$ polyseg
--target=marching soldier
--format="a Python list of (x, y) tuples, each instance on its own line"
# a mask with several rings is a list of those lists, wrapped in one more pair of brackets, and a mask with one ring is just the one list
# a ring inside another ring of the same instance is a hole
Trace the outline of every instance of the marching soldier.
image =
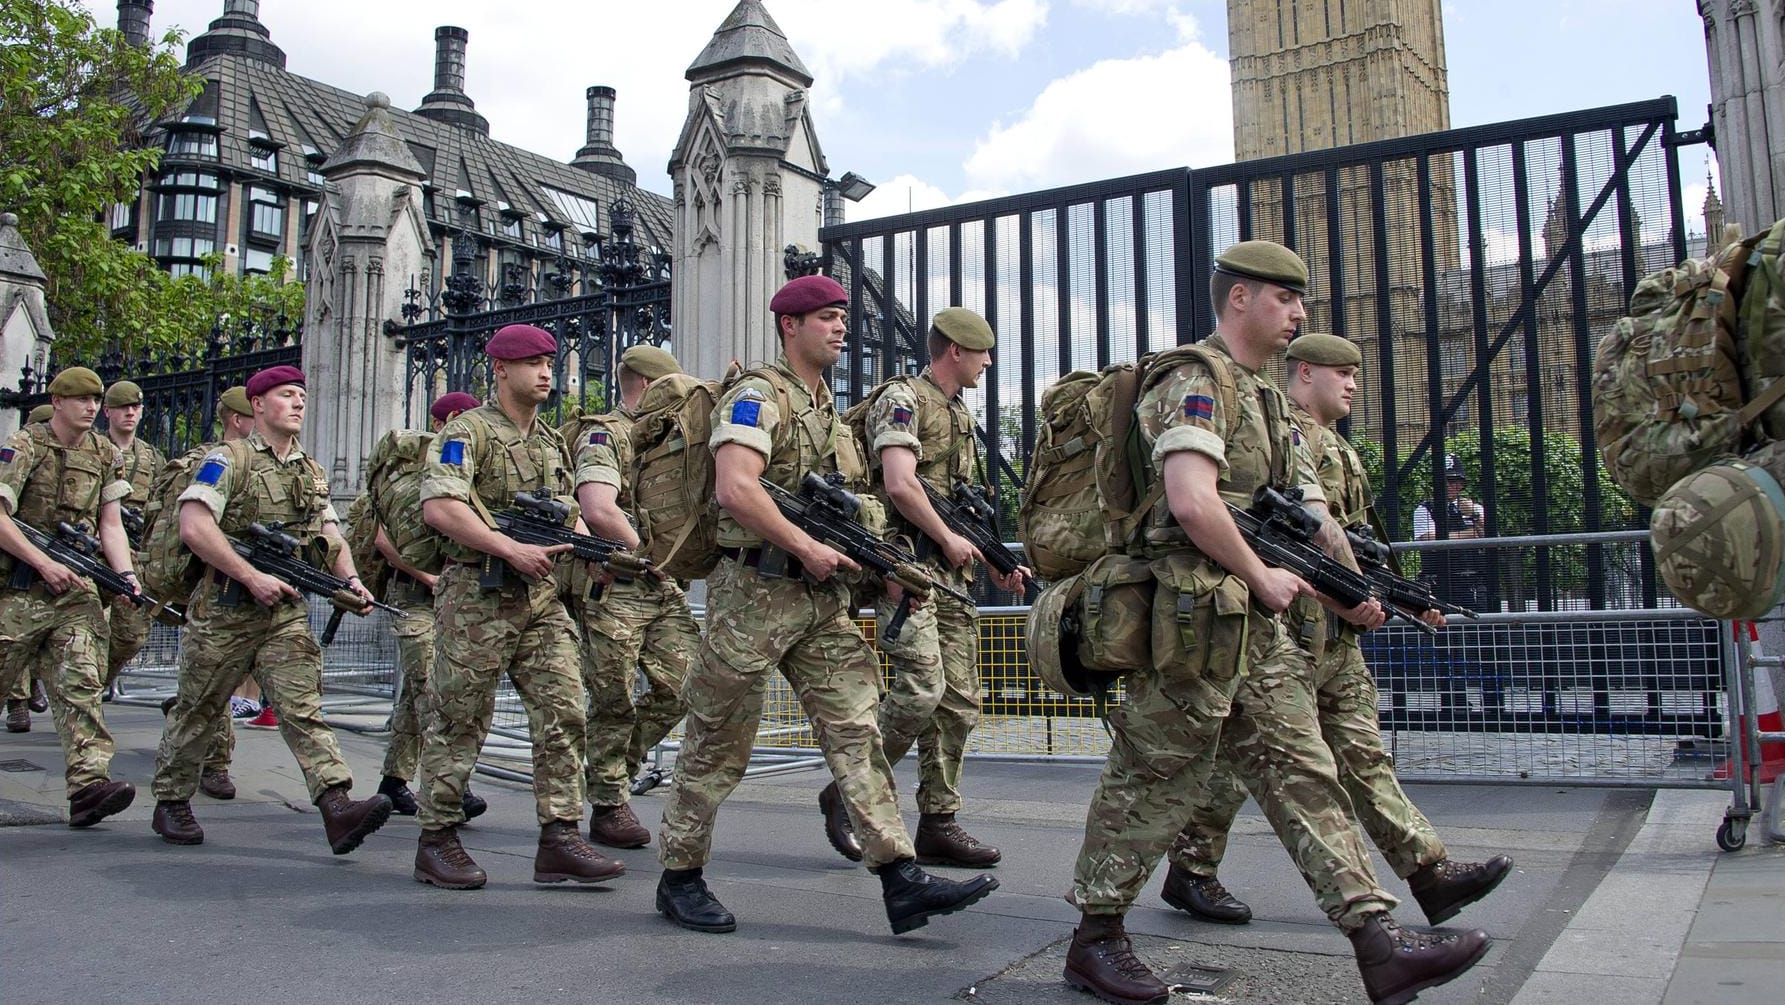
[[(975, 562), (985, 561), (972, 544), (944, 523), (926, 495), (925, 484), (947, 498), (958, 481), (977, 485), (983, 478), (970, 415), (961, 399), (962, 389), (975, 387), (992, 361), (995, 335), (983, 318), (964, 307), (949, 307), (936, 314), (928, 338), (929, 366), (916, 378), (894, 377), (870, 394), (865, 426), (875, 484), (935, 578), (971, 589)], [(981, 717), (977, 609), (939, 594), (930, 603), (914, 609), (896, 640), (881, 639), (880, 648), (892, 661), (893, 683), (880, 704), (879, 723), (888, 764), (897, 764), (915, 743), (919, 748), (919, 823), (914, 842), (918, 863), (984, 867), (1000, 862), (1000, 851), (977, 841), (955, 821), (961, 804), (960, 779), (967, 737)], [(851, 831), (838, 787), (834, 782), (819, 795), (829, 838), (840, 853), (859, 862), (862, 852)], [(1019, 591), (1025, 569), (1004, 577), (992, 576), (999, 589)], [(894, 604), (883, 595), (876, 611), (883, 629), (893, 614)]]
[[(544, 490), (565, 499), (572, 490), (569, 459), (561, 436), (535, 414), (551, 392), (556, 340), (541, 328), (516, 324), (503, 327), (487, 343), (497, 400), (463, 413), (446, 424), (431, 445), (421, 490), (424, 520), (444, 537), (447, 562), (436, 586), (435, 618), (438, 640), (430, 683), (434, 701), (426, 720), (420, 764), (419, 839), (413, 874), (416, 880), (449, 889), (477, 889), (488, 877), (464, 850), (456, 831), (465, 818), (466, 786), (492, 722), (498, 680), (506, 671), (519, 693), (532, 727), (535, 794), (541, 833), (534, 863), (534, 882), (600, 882), (624, 873), (624, 865), (597, 852), (579, 834), (584, 787), (581, 761), (585, 735), (585, 693), (578, 675), (575, 628), (557, 594), (554, 566), (567, 545), (544, 548), (515, 541), (494, 528), (491, 511), (509, 508), (517, 492)], [(480, 567), (493, 564), (504, 571), (500, 588), (480, 586)]]
[[(404, 617), (394, 619), (393, 632), (397, 638), (401, 680), (391, 714), (391, 734), (378, 791), (390, 799), (396, 814), (415, 817), (419, 810), (417, 799), (408, 785), (418, 768), (429, 689), (428, 681), (434, 661), (434, 592), (438, 577), (407, 562), (397, 550), (389, 532), (397, 520), (423, 524), (421, 511), (390, 514), (390, 523), (381, 522), (373, 543), (394, 572), (381, 600), (406, 612)], [(430, 407), (430, 429), (436, 436), (447, 422), (482, 403), (466, 392), (449, 392), (440, 396)], [(467, 783), (462, 806), (467, 820), (475, 818), (487, 811), (487, 801), (473, 793)], [(394, 478), (421, 480), (424, 465), (414, 462), (393, 473)], [(408, 536), (426, 531), (425, 525), (398, 529)]]
[[(106, 434), (123, 456), (123, 478), (131, 484), (131, 494), (121, 503), (140, 519), (149, 497), (152, 484), (166, 460), (157, 448), (136, 436), (143, 410), (143, 396), (139, 385), (127, 380), (114, 382), (105, 394), (104, 405), (107, 422)], [(109, 606), (109, 642), (105, 683), (108, 694), (122, 696), (116, 682), (122, 668), (139, 653), (147, 641), (151, 619), (150, 612), (122, 602), (110, 602)], [(136, 541), (132, 547), (141, 548), (141, 541)]]
[[(1321, 606), (1302, 597), (1291, 610), (1292, 632), (1315, 659), (1314, 698), (1321, 731), (1357, 818), (1398, 876), (1406, 880), (1431, 924), (1439, 925), (1493, 890), (1512, 868), (1512, 860), (1503, 854), (1483, 863), (1452, 862), (1433, 827), (1400, 786), (1380, 735), (1376, 684), (1362, 657), (1359, 629), (1346, 621), (1327, 618)], [(1341, 528), (1367, 522), (1373, 498), (1361, 458), (1334, 426), (1349, 413), (1362, 357), (1355, 344), (1332, 334), (1302, 333), (1289, 343), (1288, 395), (1292, 403), (1292, 420), (1306, 438), (1322, 488)], [(1173, 843), (1163, 897), (1169, 905), (1206, 920), (1237, 925), (1251, 919), (1251, 909), (1227, 892), (1216, 876), (1232, 822), (1246, 795), (1241, 779), (1257, 779), (1223, 749), (1189, 823)], [(1428, 610), (1424, 620), (1441, 627), (1443, 615)]]
[(49, 384), (52, 414), (47, 422), (29, 425), (14, 434), (0, 451), (0, 541), (7, 577), (0, 598), (0, 686), (28, 671), (47, 686), (50, 708), (64, 755), (70, 827), (84, 829), (129, 806), (136, 792), (130, 783), (109, 778), (115, 743), (102, 717), (100, 697), (107, 629), (97, 587), (26, 540), (15, 519), (53, 536), (60, 522), (96, 529), (105, 563), (135, 584), (135, 575), (119, 512), (119, 502), (129, 494), (117, 448), (93, 430), (104, 388), (98, 375), (82, 366), (60, 372)]
[[(31, 713), (41, 713), (48, 710), (48, 698), (41, 679), (27, 670), (16, 675), (8, 689), (0, 679), (0, 689), (6, 693), (6, 727), (8, 732), (29, 732), (31, 728)], [(48, 422), (52, 413), (51, 405), (46, 403), (35, 407), (27, 414), (26, 425)]]
[[(644, 847), (651, 837), (629, 805), (629, 784), (648, 752), (667, 735), (684, 713), (681, 694), (691, 658), (700, 646), (700, 634), (681, 586), (667, 577), (656, 584), (635, 577), (598, 585), (599, 596), (583, 604), (583, 676), (589, 699), (586, 786), (592, 809), (588, 836), (597, 843), (620, 848)], [(636, 345), (625, 350), (617, 372), (622, 408), (589, 425), (577, 450), (576, 491), (584, 519), (592, 533), (615, 540), (634, 550), (639, 546), (638, 517), (627, 474), (632, 467), (631, 419), (651, 382), (683, 370), (672, 355), (656, 346)], [(632, 682), (637, 671), (643, 674), (647, 689), (635, 699)]]
[(255, 568), (229, 542), (252, 523), (279, 524), (308, 552), (325, 543), (333, 571), (369, 602), (339, 531), (323, 470), (298, 444), (306, 407), (305, 375), (295, 367), (278, 366), (255, 373), (244, 388), (255, 415), (255, 430), (246, 438), (218, 447), (206, 456), (189, 486), (180, 494), (178, 516), (181, 541), (208, 570), (190, 596), (180, 659), (177, 701), (169, 713), (156, 760), (154, 831), (171, 844), (196, 845), (205, 837), (189, 806), (219, 717), (227, 713), (229, 695), (250, 672), (278, 705), (281, 731), (304, 774), (311, 800), (318, 806), (332, 852), (346, 855), (387, 820), (392, 807), (383, 795), (351, 801), (351, 773), (321, 712), (321, 651), (310, 630), (308, 606), (293, 586)]
[[(1312, 587), (1295, 574), (1266, 566), (1244, 541), (1222, 502), (1246, 505), (1260, 485), (1301, 486), (1308, 501), (1325, 503), (1311, 461), (1293, 433), (1282, 392), (1258, 372), (1271, 355), (1286, 346), (1303, 318), (1307, 267), (1293, 252), (1269, 241), (1247, 241), (1217, 257), (1210, 298), (1217, 307), (1217, 332), (1206, 343), (1222, 367), (1191, 353), (1157, 365), (1137, 404), (1137, 424), (1164, 494), (1145, 527), (1144, 548), (1156, 578), (1152, 639), (1180, 640), (1178, 647), (1154, 646), (1154, 666), (1127, 675), (1127, 701), (1108, 716), (1115, 739), (1089, 811), (1069, 899), (1084, 912), (1068, 952), (1064, 979), (1113, 1003), (1166, 1002), (1170, 991), (1133, 953), (1122, 919), (1191, 812), (1190, 801), (1205, 780), (1219, 739), (1246, 753), (1240, 770), (1255, 774), (1266, 812), (1331, 918), (1349, 937), (1371, 999), (1404, 1001), (1407, 992), (1451, 980), (1477, 962), (1489, 945), (1485, 932), (1432, 936), (1402, 931), (1387, 912), (1397, 901), (1375, 882), (1313, 712), (1311, 664), (1278, 617), (1299, 595), (1315, 596)], [(1378, 604), (1369, 601), (1342, 614), (1363, 627), (1377, 627), (1385, 618)], [(1181, 606), (1203, 630), (1186, 632)]]
[(759, 478), (796, 492), (807, 473), (865, 476), (864, 464), (834, 409), (823, 371), (839, 358), (847, 335), (847, 293), (828, 276), (802, 276), (783, 286), (770, 302), (782, 350), (774, 366), (751, 371), (725, 391), (714, 412), (715, 496), (721, 509), (718, 533), (724, 556), (708, 582), (708, 621), (700, 658), (683, 691), (689, 708), (684, 745), (675, 765), (675, 782), (663, 815), (659, 855), (664, 868), (655, 900), (659, 911), (682, 927), (707, 932), (733, 932), (737, 922), (703, 882), (718, 807), (742, 779), (755, 738), (769, 672), (779, 671), (797, 694), (839, 789), (868, 867), (880, 876), (888, 919), (895, 934), (923, 925), (929, 917), (961, 910), (997, 888), (997, 880), (983, 875), (962, 883), (931, 877), (920, 868), (897, 810), (897, 796), (875, 718), (879, 678), (877, 660), (852, 620), (851, 590), (839, 579), (860, 567), (799, 529), (783, 516)]

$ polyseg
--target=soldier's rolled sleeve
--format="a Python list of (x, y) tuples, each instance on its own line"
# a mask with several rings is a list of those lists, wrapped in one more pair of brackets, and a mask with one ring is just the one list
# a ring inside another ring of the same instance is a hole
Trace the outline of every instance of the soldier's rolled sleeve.
[(1316, 459), (1310, 441), (1303, 435), (1300, 424), (1294, 424), (1292, 438), (1292, 483), (1301, 489), (1303, 501), (1325, 503), (1328, 499), (1316, 470)]
[(1189, 451), (1205, 455), (1216, 463), (1221, 477), (1225, 477), (1229, 469), (1225, 441), (1221, 433), (1231, 419), (1224, 414), (1224, 407), (1217, 383), (1208, 367), (1199, 361), (1190, 361), (1179, 365), (1152, 386), (1143, 397), (1138, 411), (1144, 430), (1152, 437), (1152, 459), (1156, 468), (1162, 469), (1166, 458), (1171, 453)]
[(578, 449), (574, 479), (576, 488), (589, 483), (611, 486), (617, 490), (622, 488), (619, 459), (610, 441), (594, 442), (597, 436), (611, 437), (611, 434), (597, 430), (591, 432), (587, 441)]
[(914, 432), (918, 403), (915, 395), (908, 386), (901, 382), (891, 383), (879, 396), (869, 412), (865, 426), (871, 449), (875, 455), (889, 447), (902, 447), (914, 451), (921, 461), (923, 455), (922, 444)]
[(332, 503), (326, 503), (321, 518), (321, 523), (334, 523), (339, 524), (341, 521), (337, 511), (333, 508)]
[(469, 504), (471, 498), (475, 465), (473, 446), (475, 442), (470, 427), (460, 419), (454, 419), (443, 428), (430, 446), (420, 488), (420, 498), (423, 502), (437, 498), (455, 499)]
[(131, 483), (125, 480), (119, 480), (108, 484), (101, 492), (101, 504), (105, 503), (122, 501), (128, 498), (133, 490)]
[(773, 401), (774, 393), (766, 381), (752, 379), (745, 381), (724, 396), (715, 408), (709, 445), (715, 452), (725, 444), (736, 443), (754, 450), (768, 460), (772, 454), (772, 431), (780, 419)]
[(34, 447), (30, 437), (21, 430), (14, 433), (0, 451), (0, 499), (9, 514), (17, 513), (19, 497), (34, 465)]

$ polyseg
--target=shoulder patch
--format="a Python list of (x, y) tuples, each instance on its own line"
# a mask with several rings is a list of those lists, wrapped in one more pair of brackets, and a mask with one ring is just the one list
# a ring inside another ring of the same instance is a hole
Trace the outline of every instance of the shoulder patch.
[(1183, 413), (1186, 418), (1197, 419), (1212, 419), (1213, 405), (1212, 396), (1196, 394), (1197, 395), (1186, 395), (1183, 402)]
[(610, 434), (602, 431), (594, 431), (589, 434), (587, 444), (593, 446), (606, 445), (610, 442)]
[(228, 455), (222, 451), (207, 455), (193, 480), (198, 483), (214, 486), (218, 485), (229, 461)]
[(891, 420), (895, 424), (908, 425), (912, 422), (913, 413), (910, 408), (900, 406), (896, 406), (893, 410)]
[(464, 464), (465, 441), (456, 439), (444, 441), (441, 446), (440, 459), (441, 463), (459, 466)]
[(1304, 441), (1300, 429), (1292, 426), (1291, 431), (1293, 444), (1297, 446), (1302, 445)]
[[(741, 397), (733, 403), (730, 414), (729, 422), (734, 425), (754, 427), (758, 427), (761, 400), (759, 395), (755, 400), (745, 400)], [(748, 388), (745, 393), (750, 393)]]
[(766, 397), (761, 391), (754, 387), (747, 386), (741, 388), (735, 400), (738, 401), (765, 401)]
[(16, 451), (13, 447), (7, 446), (0, 449), (0, 464), (10, 464), (16, 455)]

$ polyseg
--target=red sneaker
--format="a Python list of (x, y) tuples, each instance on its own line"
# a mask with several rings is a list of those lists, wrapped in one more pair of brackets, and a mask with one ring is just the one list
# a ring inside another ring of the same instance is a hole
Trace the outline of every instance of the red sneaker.
[(279, 724), (272, 706), (264, 706), (259, 714), (253, 718), (245, 721), (241, 724), (248, 728), (271, 729), (277, 729)]

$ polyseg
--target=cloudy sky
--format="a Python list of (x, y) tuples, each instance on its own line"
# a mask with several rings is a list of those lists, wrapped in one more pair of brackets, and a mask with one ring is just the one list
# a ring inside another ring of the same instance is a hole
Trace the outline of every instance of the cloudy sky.
[[(816, 79), (812, 92), (820, 138), (834, 174), (855, 170), (881, 187), (848, 214), (850, 220), (1169, 167), (1218, 165), (1233, 159), (1225, 0), (766, 0), (770, 11)], [(665, 0), (646, 4), (589, 0), (262, 0), (260, 15), (296, 73), (359, 92), (385, 91), (398, 107), (413, 108), (432, 87), (433, 28), (449, 23), (469, 30), (467, 89), (497, 139), (568, 160), (583, 142), (585, 87), (604, 83), (618, 91), (616, 143), (647, 189), (669, 193), (665, 165), (685, 115), (688, 93), (684, 73), (736, 0)], [(1700, 126), (1709, 92), (1702, 27), (1689, 0), (1443, 0), (1453, 125), (1471, 125), (1669, 95), (1679, 97), (1682, 129)], [(223, 10), (224, 0), (156, 0), (153, 27), (196, 33)], [(84, 0), (103, 24), (115, 24), (115, 0)], [(1685, 193), (1688, 208), (1702, 199), (1702, 181)], [(1703, 163), (1686, 165), (1686, 178), (1703, 177)]]

